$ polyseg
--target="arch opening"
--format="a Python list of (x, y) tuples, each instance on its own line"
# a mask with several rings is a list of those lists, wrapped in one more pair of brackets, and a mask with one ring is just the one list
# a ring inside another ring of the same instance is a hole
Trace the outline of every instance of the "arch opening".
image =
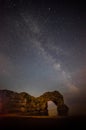
[(58, 116), (57, 105), (52, 101), (48, 101), (47, 104), (48, 116), (53, 117), (57, 117)]

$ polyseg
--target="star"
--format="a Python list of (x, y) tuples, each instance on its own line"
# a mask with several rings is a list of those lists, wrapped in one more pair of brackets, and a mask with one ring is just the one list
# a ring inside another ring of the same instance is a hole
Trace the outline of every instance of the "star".
[(51, 8), (49, 6), (48, 10), (51, 11)]

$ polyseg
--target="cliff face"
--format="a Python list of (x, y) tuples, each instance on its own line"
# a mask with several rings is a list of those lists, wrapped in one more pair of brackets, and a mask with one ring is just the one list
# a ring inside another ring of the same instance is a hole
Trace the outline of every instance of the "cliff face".
[(17, 113), (31, 115), (48, 115), (48, 105), (47, 107), (48, 103), (46, 102), (51, 101), (53, 101), (57, 106), (57, 110), (59, 115), (63, 116), (68, 114), (68, 107), (64, 104), (64, 100), (63, 97), (58, 91), (48, 92), (45, 93), (39, 97), (36, 98), (24, 92), (20, 93), (12, 92), (14, 91), (4, 90), (0, 90), (0, 113)]

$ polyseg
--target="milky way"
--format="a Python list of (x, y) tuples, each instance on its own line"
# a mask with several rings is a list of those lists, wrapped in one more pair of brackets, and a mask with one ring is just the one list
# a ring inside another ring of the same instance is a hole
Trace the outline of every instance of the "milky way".
[[(85, 79), (84, 77), (84, 81), (80, 80), (83, 76), (86, 70), (86, 43), (85, 45), (86, 39), (86, 11), (84, 3), (70, 3), (51, 1), (52, 2), (40, 1), (36, 1), (28, 0), (30, 1), (18, 0), (0, 0), (0, 89), (8, 89), (20, 92), (25, 91), (35, 96), (38, 96), (45, 91), (58, 90), (65, 95), (65, 100), (71, 105), (76, 98), (75, 104), (80, 101), (77, 99), (82, 97), (81, 101), (86, 99), (86, 96), (82, 96), (82, 92), (86, 90), (84, 86), (86, 85)], [(78, 95), (76, 96), (73, 99), (73, 95)], [(81, 77), (78, 76), (80, 73)], [(83, 103), (85, 106), (86, 109), (86, 105)]]

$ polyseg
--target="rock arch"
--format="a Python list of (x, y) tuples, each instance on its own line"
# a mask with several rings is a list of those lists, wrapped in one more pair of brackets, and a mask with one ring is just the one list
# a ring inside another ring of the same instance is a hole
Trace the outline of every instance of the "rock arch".
[[(38, 100), (40, 105), (38, 106), (40, 106), (40, 110), (43, 110), (44, 112), (44, 114), (48, 115), (47, 106), (47, 102), (50, 101), (54, 102), (56, 105), (57, 107), (58, 105), (57, 110), (58, 115), (59, 115), (63, 116), (68, 114), (68, 107), (64, 104), (64, 100), (62, 95), (57, 91), (52, 91), (54, 92), (47, 92), (42, 95), (36, 99)], [(41, 104), (42, 104), (42, 105), (41, 106)], [(40, 112), (41, 114), (41, 111)]]
[(3, 107), (3, 111), (1, 107), (0, 111), (1, 110), (0, 112), (15, 112), (13, 113), (17, 112), (29, 115), (48, 115), (47, 104), (48, 101), (53, 101), (56, 105), (57, 107), (58, 105), (57, 110), (58, 115), (63, 116), (65, 115), (66, 117), (68, 113), (69, 108), (68, 110), (68, 107), (64, 104), (64, 100), (63, 97), (58, 91), (46, 92), (42, 95), (36, 98), (32, 96), (27, 93), (23, 92), (22, 93), (18, 93), (8, 90), (0, 90), (0, 103)]

